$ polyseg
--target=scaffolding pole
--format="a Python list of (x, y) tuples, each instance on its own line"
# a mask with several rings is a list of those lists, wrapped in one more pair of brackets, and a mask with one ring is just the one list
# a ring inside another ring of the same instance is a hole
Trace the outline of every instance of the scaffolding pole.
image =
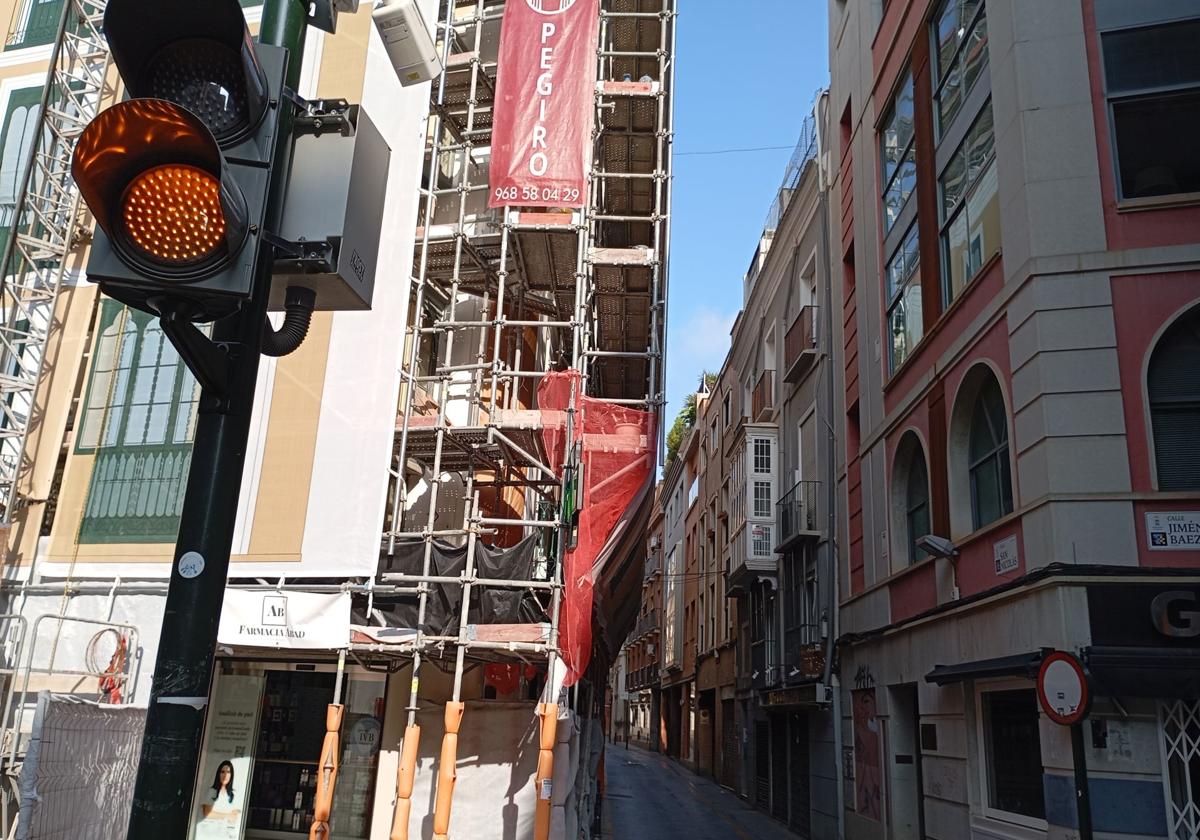
[[(405, 572), (384, 571), (381, 581), (419, 590), (416, 629), (400, 643), (354, 645), (355, 649), (402, 657), (412, 668), (391, 839), (407, 840), (420, 729), (417, 723), (423, 660), (453, 652), (454, 666), (431, 830), (437, 840), (450, 836), (458, 735), (465, 724), (464, 673), (470, 658), (542, 659), (547, 674), (537, 711), (540, 735), (535, 839), (548, 835), (554, 746), (560, 704), (561, 634), (567, 525), (557, 513), (564, 496), (563, 480), (550, 465), (576, 466), (583, 398), (658, 412), (663, 405), (666, 263), (670, 235), (673, 61), (676, 0), (601, 0), (600, 38), (595, 46), (595, 127), (584, 207), (571, 211), (515, 207), (487, 210), (486, 167), (479, 164), (490, 146), (496, 83), (496, 57), (504, 0), (444, 0), (437, 28), (443, 68), (432, 87), (411, 310), (384, 550), (392, 558), (403, 540), (411, 565)], [(510, 641), (474, 638), (467, 617), (480, 588), (518, 588), (550, 595), (545, 639)], [(534, 535), (554, 536), (554, 556), (539, 558), (554, 570), (543, 579), (499, 580), (478, 576), (480, 544), (490, 537), (503, 546)], [(547, 374), (569, 367), (578, 371), (563, 416), (562, 452), (545, 452), (535, 388)], [(426, 632), (429, 598), (437, 587), (459, 587), (458, 630), (448, 635)], [(433, 560), (437, 540), (465, 551), (460, 575), (435, 574)]]

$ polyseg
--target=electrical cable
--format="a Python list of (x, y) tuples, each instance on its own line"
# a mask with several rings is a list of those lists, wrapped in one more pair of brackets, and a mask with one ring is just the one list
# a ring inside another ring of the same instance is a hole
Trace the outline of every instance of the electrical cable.
[(794, 143), (789, 145), (757, 147), (729, 148), (724, 149), (684, 152), (675, 152), (674, 157), (699, 156), (710, 156), (732, 154), (753, 153), (766, 151), (789, 150), (796, 148)]

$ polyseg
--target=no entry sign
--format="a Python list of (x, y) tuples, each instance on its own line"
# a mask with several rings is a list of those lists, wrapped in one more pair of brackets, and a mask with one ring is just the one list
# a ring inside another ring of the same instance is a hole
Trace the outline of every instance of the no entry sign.
[(1086, 674), (1082, 665), (1074, 655), (1060, 651), (1054, 651), (1045, 657), (1039, 670), (1037, 682), (1037, 694), (1043, 710), (1050, 719), (1059, 724), (1069, 726), (1080, 722), (1086, 717), (1090, 708), (1091, 697)]

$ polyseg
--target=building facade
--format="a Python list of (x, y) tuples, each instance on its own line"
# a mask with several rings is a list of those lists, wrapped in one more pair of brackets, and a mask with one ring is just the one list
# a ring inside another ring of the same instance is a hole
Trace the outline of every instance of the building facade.
[[(1198, 749), (1186, 726), (1197, 716), (1197, 661), (1192, 609), (1200, 579), (1195, 531), (1200, 529), (1200, 342), (1200, 216), (1196, 156), (1183, 138), (1200, 117), (1200, 75), (1189, 58), (1200, 14), (1194, 2), (1088, 0), (830, 0), (831, 116), (838, 128), (832, 153), (831, 268), (837, 290), (839, 454), (842, 768), (847, 839), (1078, 837), (1077, 775), (1088, 779), (1094, 836), (1194, 837), (1198, 831), (1196, 793), (1184, 781)], [(1047, 716), (1035, 690), (1039, 666), (1051, 648), (1078, 657), (1090, 674), (1091, 719), (1074, 733)]]
[(664, 513), (661, 502), (662, 484), (656, 490), (656, 499), (647, 531), (645, 571), (637, 621), (625, 644), (624, 651), (628, 664), (626, 687), (629, 697), (629, 733), (631, 742), (646, 749), (657, 751), (661, 749), (662, 740), (660, 656), (663, 614), (663, 527)]

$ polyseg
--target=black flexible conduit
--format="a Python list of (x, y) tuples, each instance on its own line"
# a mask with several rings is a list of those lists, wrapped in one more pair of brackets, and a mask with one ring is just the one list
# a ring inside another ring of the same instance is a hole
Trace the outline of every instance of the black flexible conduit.
[(277, 331), (273, 329), (269, 321), (264, 321), (261, 353), (270, 357), (279, 357), (287, 355), (298, 349), (303, 342), (309, 329), (316, 300), (315, 292), (303, 287), (291, 286), (286, 289), (284, 322)]

